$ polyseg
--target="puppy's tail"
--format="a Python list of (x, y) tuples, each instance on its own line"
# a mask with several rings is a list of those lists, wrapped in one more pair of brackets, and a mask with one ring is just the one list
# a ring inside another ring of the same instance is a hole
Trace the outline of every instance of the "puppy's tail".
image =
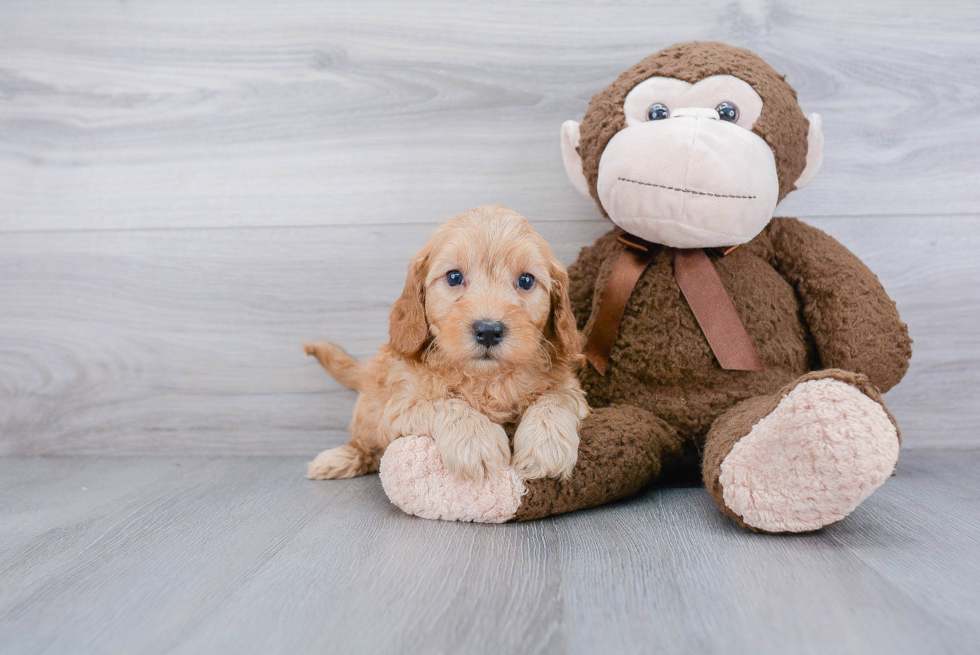
[(349, 388), (359, 391), (363, 391), (363, 382), (366, 371), (366, 365), (349, 356), (337, 345), (324, 342), (303, 344), (306, 355), (315, 356), (322, 366), (326, 370), (339, 382)]

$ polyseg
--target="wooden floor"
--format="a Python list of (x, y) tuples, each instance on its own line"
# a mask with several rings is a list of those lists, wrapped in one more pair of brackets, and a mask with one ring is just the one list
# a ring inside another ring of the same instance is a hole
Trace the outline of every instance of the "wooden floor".
[(703, 488), (654, 489), (621, 504), (536, 522), (493, 526), (428, 521), (404, 515), (386, 501), (376, 475), (349, 481), (307, 482), (298, 458), (0, 458), (0, 653), (620, 653), (810, 653), (900, 654), (980, 653), (980, 451), (915, 450), (905, 453), (898, 474), (846, 521), (811, 536), (775, 536), (746, 533), (719, 514)]

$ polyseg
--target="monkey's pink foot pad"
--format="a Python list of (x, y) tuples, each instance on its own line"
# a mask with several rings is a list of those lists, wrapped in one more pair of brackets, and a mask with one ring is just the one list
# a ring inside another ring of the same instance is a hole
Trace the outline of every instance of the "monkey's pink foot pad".
[(881, 405), (850, 384), (828, 378), (804, 382), (792, 390), (771, 413), (760, 420), (747, 435), (738, 441), (722, 463), (720, 479), (725, 504), (750, 526), (771, 532), (802, 532), (815, 530), (843, 519), (887, 479), (895, 469), (899, 453), (899, 441), (896, 428)]
[(428, 519), (490, 523), (503, 523), (514, 517), (526, 490), (516, 471), (507, 466), (496, 477), (477, 482), (457, 478), (446, 469), (434, 441), (428, 436), (407, 436), (395, 440), (389, 445), (380, 462), (380, 477), (384, 490), (391, 502), (408, 514)]

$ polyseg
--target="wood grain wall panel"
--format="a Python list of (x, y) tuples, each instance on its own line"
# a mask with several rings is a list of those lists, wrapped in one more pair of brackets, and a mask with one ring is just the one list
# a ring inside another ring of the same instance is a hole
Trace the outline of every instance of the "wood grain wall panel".
[[(355, 394), (339, 386), (299, 349), (303, 339), (330, 339), (342, 344), (358, 357), (369, 357), (385, 339), (387, 311), (401, 289), (409, 256), (425, 242), (435, 223), (289, 228), (69, 231), (1, 234), (0, 243), (0, 454), (19, 455), (172, 453), (187, 451), (211, 454), (311, 454), (322, 447), (343, 442)], [(980, 280), (980, 265), (973, 255), (980, 247), (980, 217), (815, 218), (812, 223), (836, 236), (875, 269), (900, 309), (916, 341), (910, 374), (886, 399), (902, 425), (908, 446), (980, 445), (975, 427), (980, 416), (975, 400), (980, 376), (980, 300), (975, 291)], [(603, 221), (536, 223), (566, 264), (609, 226)]]
[(307, 453), (343, 440), (354, 394), (339, 387), (298, 351), (303, 338), (332, 338), (364, 358), (385, 338), (385, 316), (403, 281), (405, 263), (436, 223), (461, 210), (492, 201), (531, 217), (566, 262), (608, 227), (592, 204), (565, 181), (556, 134), (562, 120), (581, 117), (590, 97), (625, 67), (667, 43), (713, 38), (752, 48), (789, 76), (806, 110), (823, 114), (828, 148), (824, 169), (811, 186), (788, 197), (779, 213), (801, 216), (836, 235), (877, 270), (911, 326), (916, 352), (908, 379), (887, 397), (911, 445), (977, 445), (975, 395), (980, 379), (976, 250), (980, 239), (980, 115), (978, 105), (980, 6), (972, 0), (937, 3), (787, 2), (588, 3), (328, 2), (237, 2), (112, 3), (102, 0), (40, 3), (11, 0), (0, 5), (0, 454), (110, 454), (152, 452)]
[(654, 3), (267, 2), (246, 0), (231, 2), (126, 3), (94, 2), (4, 2), (0, 15), (0, 231), (100, 228), (380, 224), (425, 222), (488, 202), (503, 203), (540, 220), (589, 221), (597, 215), (591, 202), (578, 196), (565, 179), (559, 155), (558, 128), (564, 119), (581, 117), (590, 97), (625, 68), (664, 45), (684, 40), (720, 40), (756, 49), (795, 84), (806, 112), (822, 112), (827, 139), (825, 168), (810, 188), (786, 199), (785, 214), (809, 216), (973, 214), (977, 212), (980, 60), (975, 36), (980, 30), (980, 4), (973, 0), (936, 3), (704, 1)]

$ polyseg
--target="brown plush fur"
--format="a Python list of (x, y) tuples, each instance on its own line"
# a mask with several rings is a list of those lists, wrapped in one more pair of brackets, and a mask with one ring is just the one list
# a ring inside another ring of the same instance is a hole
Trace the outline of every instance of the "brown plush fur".
[[(610, 370), (604, 378), (591, 368), (583, 370), (582, 380), (593, 406), (623, 403), (656, 408), (656, 413), (681, 429), (686, 436), (703, 435), (720, 410), (751, 396), (772, 393), (809, 370), (838, 368), (866, 374), (879, 389), (887, 391), (903, 377), (911, 353), (910, 342), (894, 303), (888, 298), (876, 276), (848, 250), (821, 231), (795, 219), (775, 218), (757, 238), (726, 256), (709, 255), (765, 365), (766, 371), (725, 371), (719, 367), (690, 308), (673, 280), (671, 253), (667, 249), (658, 253), (635, 287), (610, 358)], [(622, 231), (616, 229), (585, 250), (571, 270), (571, 294), (577, 310), (581, 308), (580, 296), (590, 295), (591, 288), (604, 288), (617, 255), (626, 247), (615, 239)], [(584, 332), (589, 333), (594, 306), (579, 314)], [(593, 262), (592, 270), (585, 270), (585, 262)]]
[[(819, 230), (791, 218), (775, 218), (757, 238), (724, 257), (711, 257), (766, 368), (762, 373), (721, 370), (692, 312), (673, 279), (670, 250), (660, 252), (640, 278), (627, 305), (605, 377), (586, 366), (579, 375), (592, 408), (609, 407), (613, 412), (598, 410), (582, 424), (582, 455), (571, 479), (560, 486), (535, 481), (528, 484), (529, 493), (518, 514), (519, 519), (538, 517), (543, 506), (553, 513), (597, 505), (628, 494), (609, 494), (606, 479), (623, 476), (634, 489), (638, 474), (624, 464), (616, 464), (623, 440), (637, 431), (636, 407), (663, 421), (679, 439), (685, 454), (669, 461), (683, 470), (662, 470), (678, 477), (695, 478), (711, 425), (730, 408), (750, 398), (773, 395), (811, 371), (832, 368), (863, 374), (881, 393), (896, 385), (907, 369), (912, 350), (906, 327), (875, 275), (847, 249)], [(616, 238), (623, 232), (617, 228), (582, 250), (578, 260), (569, 268), (571, 302), (581, 328), (588, 334), (598, 299), (595, 289), (602, 289), (623, 246)], [(658, 445), (635, 465), (642, 469), (647, 458), (659, 460), (672, 446)], [(643, 468), (646, 483), (661, 474), (660, 465)], [(664, 429), (659, 429), (645, 438), (664, 444)], [(611, 463), (613, 469), (590, 465), (590, 459)], [(602, 415), (602, 432), (595, 432), (593, 423)], [(718, 474), (706, 464), (706, 480)], [(584, 456), (586, 443), (595, 454)]]
[[(309, 477), (319, 479), (355, 477), (376, 470), (387, 444), (398, 437), (415, 434), (431, 435), (449, 471), (478, 480), (510, 463), (528, 478), (569, 476), (577, 457), (579, 421), (589, 413), (572, 366), (580, 360), (580, 339), (569, 304), (567, 274), (544, 241), (521, 215), (498, 206), (486, 206), (462, 213), (441, 227), (411, 262), (405, 288), (390, 314), (390, 341), (367, 363), (358, 363), (333, 344), (309, 344), (305, 349), (344, 385), (361, 391), (350, 427), (351, 443), (322, 453), (309, 465)], [(479, 320), (502, 321), (506, 330), (502, 341), (487, 350), (474, 339), (473, 324)], [(461, 270), (466, 282), (452, 288), (445, 280), (450, 270)], [(533, 274), (536, 284), (530, 289), (518, 288), (517, 281), (523, 272)], [(515, 425), (513, 462), (505, 428)]]
[(628, 405), (598, 408), (583, 422), (580, 433), (579, 457), (571, 479), (566, 481), (552, 480), (537, 480), (526, 483), (531, 492), (523, 498), (514, 520), (531, 520), (576, 509), (591, 507), (633, 495), (649, 482), (679, 464), (681, 455), (681, 441), (675, 429), (649, 411)]
[[(588, 366), (579, 375), (595, 413), (583, 423), (580, 459), (568, 481), (532, 480), (515, 518), (522, 520), (593, 506), (629, 495), (647, 483), (667, 477), (697, 476), (704, 456), (703, 478), (722, 510), (742, 522), (723, 506), (717, 470), (732, 446), (794, 386), (814, 376), (832, 377), (853, 385), (875, 400), (902, 379), (912, 353), (906, 326), (876, 276), (849, 251), (822, 231), (790, 218), (774, 218), (759, 235), (727, 256), (710, 256), (766, 368), (764, 372), (722, 370), (673, 276), (671, 249), (661, 249), (639, 279), (626, 306), (604, 378)], [(625, 126), (623, 99), (636, 84), (652, 76), (670, 76), (693, 83), (711, 75), (730, 74), (749, 82), (765, 102), (753, 130), (771, 146), (776, 160), (780, 200), (791, 190), (806, 164), (808, 122), (797, 103), (795, 91), (776, 72), (751, 52), (716, 43), (689, 43), (668, 47), (635, 65), (593, 98), (582, 124), (579, 151), (591, 193), (599, 204), (596, 186), (600, 156), (610, 139)], [(613, 265), (625, 246), (616, 239), (623, 233), (617, 228), (583, 250), (569, 270), (571, 304), (580, 328), (588, 335)]]

